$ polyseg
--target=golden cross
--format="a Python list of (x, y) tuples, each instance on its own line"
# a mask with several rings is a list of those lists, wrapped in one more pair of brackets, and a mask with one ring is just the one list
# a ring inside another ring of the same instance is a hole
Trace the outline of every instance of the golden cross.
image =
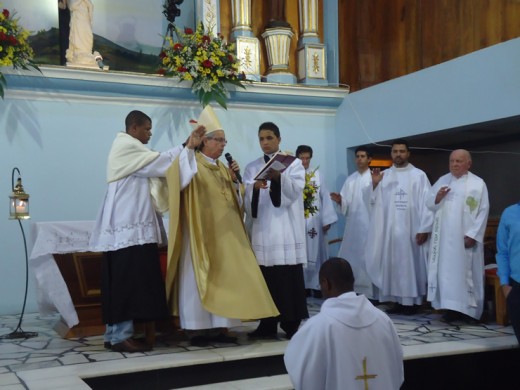
[(364, 388), (365, 390), (369, 390), (368, 383), (368, 379), (373, 379), (378, 376), (375, 374), (367, 374), (367, 370), (366, 363), (367, 359), (368, 358), (364, 357), (363, 362), (363, 375), (359, 375), (354, 378), (357, 380), (364, 380)]

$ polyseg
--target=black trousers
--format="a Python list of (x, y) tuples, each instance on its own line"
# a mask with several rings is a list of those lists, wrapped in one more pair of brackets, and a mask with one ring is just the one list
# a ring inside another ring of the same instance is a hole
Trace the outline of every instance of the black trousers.
[(520, 284), (512, 279), (510, 279), (510, 284), (512, 288), (508, 296), (506, 301), (509, 318), (517, 339), (520, 345)]

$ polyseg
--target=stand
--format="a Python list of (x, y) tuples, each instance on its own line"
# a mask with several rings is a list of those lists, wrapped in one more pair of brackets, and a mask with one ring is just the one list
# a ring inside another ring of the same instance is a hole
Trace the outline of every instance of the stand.
[(26, 239), (23, 227), (20, 218), (18, 220), (22, 233), (25, 251), (26, 269), (25, 292), (22, 311), (20, 317), (19, 322), (16, 328), (13, 332), (0, 336), (0, 339), (16, 339), (23, 338), (25, 339), (35, 337), (39, 334), (35, 332), (25, 332), (21, 327), (22, 322), (26, 304), (28, 288), (28, 255)]

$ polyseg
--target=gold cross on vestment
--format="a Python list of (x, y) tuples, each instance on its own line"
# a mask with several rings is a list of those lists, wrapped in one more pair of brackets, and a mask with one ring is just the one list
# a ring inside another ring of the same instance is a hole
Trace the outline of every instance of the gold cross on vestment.
[(363, 362), (363, 375), (359, 375), (354, 378), (357, 380), (364, 380), (364, 390), (369, 390), (368, 383), (368, 379), (373, 379), (377, 377), (377, 374), (367, 374), (367, 370), (366, 363), (367, 359), (368, 358), (364, 357)]

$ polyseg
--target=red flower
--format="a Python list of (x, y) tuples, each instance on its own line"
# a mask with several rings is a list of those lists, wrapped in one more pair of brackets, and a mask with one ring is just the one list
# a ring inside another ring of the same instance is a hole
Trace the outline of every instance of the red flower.
[(187, 26), (184, 30), (185, 34), (191, 35), (192, 33), (193, 35), (193, 30), (191, 28), (187, 28)]
[(177, 71), (182, 73), (187, 72), (187, 68), (182, 66), (180, 67), (179, 68), (178, 66)]
[(233, 62), (234, 62), (234, 56), (232, 54), (228, 54), (228, 61)]
[(209, 60), (206, 60), (202, 62), (202, 66), (206, 68), (211, 68), (213, 67), (213, 63)]
[(202, 38), (202, 42), (205, 43), (209, 43), (211, 40), (209, 36), (205, 35)]
[(163, 51), (161, 51), (161, 53), (159, 55), (160, 58), (162, 59), (166, 57), (166, 53)]
[(18, 44), (18, 40), (13, 36), (7, 36), (7, 41), (13, 46), (19, 45)]
[(175, 51), (180, 51), (183, 47), (183, 45), (179, 43), (175, 43), (177, 44), (174, 44), (173, 49)]
[(10, 14), (8, 10), (7, 9), (3, 9), (2, 14), (3, 12), (3, 14), (6, 19), (9, 18)]
[(7, 38), (6, 34), (0, 31), (0, 41), (3, 41), (7, 39)]
[(157, 73), (160, 75), (164, 75), (166, 73), (164, 68), (160, 68)]

